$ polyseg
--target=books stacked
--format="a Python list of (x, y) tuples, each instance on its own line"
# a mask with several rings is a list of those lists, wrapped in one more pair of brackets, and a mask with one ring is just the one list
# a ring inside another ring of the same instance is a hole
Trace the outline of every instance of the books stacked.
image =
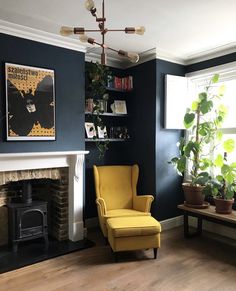
[(127, 76), (122, 78), (120, 77), (114, 76), (113, 80), (111, 82), (111, 79), (108, 79), (108, 88), (114, 88), (119, 90), (128, 91), (132, 90), (133, 88), (133, 77), (131, 76)]

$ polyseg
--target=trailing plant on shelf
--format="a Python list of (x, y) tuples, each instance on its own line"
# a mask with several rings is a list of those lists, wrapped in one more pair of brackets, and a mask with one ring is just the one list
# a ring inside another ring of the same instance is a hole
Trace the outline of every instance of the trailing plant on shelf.
[(96, 145), (99, 151), (99, 158), (103, 157), (108, 149), (109, 140), (106, 140), (107, 136), (105, 134), (105, 140), (99, 140), (98, 129), (104, 130), (105, 126), (101, 117), (101, 116), (107, 109), (107, 103), (109, 99), (109, 95), (106, 91), (106, 88), (108, 75), (111, 75), (111, 73), (107, 67), (98, 63), (94, 63), (90, 62), (91, 63), (86, 63), (85, 78), (85, 87), (86, 99), (92, 99), (93, 107), (91, 112), (91, 116), (95, 129), (96, 135), (94, 138)]
[(181, 138), (178, 144), (179, 152), (179, 156), (171, 159), (170, 163), (173, 164), (179, 175), (183, 175), (188, 167), (190, 169), (188, 174), (189, 178), (187, 182), (182, 184), (185, 196), (186, 204), (192, 206), (197, 205), (196, 207), (203, 204), (204, 196), (202, 192), (208, 181), (210, 181), (211, 177), (209, 170), (213, 163), (209, 156), (210, 152), (214, 151), (215, 141), (222, 139), (222, 133), (218, 131), (224, 120), (227, 111), (224, 105), (219, 105), (216, 109), (216, 101), (222, 98), (224, 94), (224, 86), (219, 87), (217, 94), (212, 90), (219, 79), (219, 75), (215, 74), (211, 79), (209, 83), (205, 88), (204, 91), (199, 93), (197, 99), (193, 101), (191, 108), (187, 108), (184, 118), (184, 125), (187, 130), (191, 131), (190, 136), (191, 136), (188, 140)]

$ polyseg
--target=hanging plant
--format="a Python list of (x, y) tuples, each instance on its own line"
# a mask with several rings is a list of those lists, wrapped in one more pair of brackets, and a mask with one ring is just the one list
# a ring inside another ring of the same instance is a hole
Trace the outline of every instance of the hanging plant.
[[(107, 109), (107, 103), (109, 99), (109, 95), (106, 91), (106, 87), (107, 83), (108, 75), (111, 75), (111, 73), (107, 67), (98, 63), (94, 63), (90, 62), (91, 63), (86, 63), (85, 78), (85, 87), (86, 99), (93, 99), (93, 108), (91, 114), (92, 120), (96, 134), (93, 138), (99, 151), (99, 158), (101, 159), (105, 154), (108, 149), (109, 140), (104, 140), (103, 141), (99, 140), (98, 129), (104, 130), (105, 126), (101, 117), (101, 116)], [(108, 137), (104, 136), (105, 139)]]

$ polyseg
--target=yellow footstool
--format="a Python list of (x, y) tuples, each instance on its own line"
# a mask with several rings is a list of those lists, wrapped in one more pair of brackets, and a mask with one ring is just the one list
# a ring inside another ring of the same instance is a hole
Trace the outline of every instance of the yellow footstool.
[(154, 259), (157, 255), (157, 250), (160, 246), (160, 239), (161, 225), (157, 220), (150, 216), (137, 216), (135, 217), (122, 217), (110, 218), (107, 220), (108, 240), (111, 247), (115, 255), (115, 259), (117, 260), (116, 252), (123, 251), (137, 250), (141, 249), (154, 248)]

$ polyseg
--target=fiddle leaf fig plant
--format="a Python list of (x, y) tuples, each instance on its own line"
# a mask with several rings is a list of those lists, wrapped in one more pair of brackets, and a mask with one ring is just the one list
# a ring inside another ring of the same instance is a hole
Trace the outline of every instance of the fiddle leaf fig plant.
[[(205, 88), (204, 91), (199, 93), (197, 99), (192, 102), (191, 108), (187, 108), (183, 121), (185, 128), (189, 130), (190, 134), (190, 138), (188, 139), (181, 138), (177, 145), (179, 149), (179, 156), (171, 159), (170, 163), (173, 164), (179, 175), (183, 175), (188, 165), (190, 171), (189, 175), (191, 180), (190, 185), (206, 185), (211, 178), (208, 169), (213, 165), (213, 161), (208, 156), (214, 149), (215, 140), (220, 140), (222, 137), (222, 133), (218, 131), (223, 122), (227, 112), (226, 108), (222, 105), (218, 106), (215, 104), (217, 100), (221, 99), (224, 93), (224, 86), (220, 87), (217, 94), (212, 89), (219, 80), (219, 75), (215, 74), (211, 79), (209, 83)], [(226, 143), (229, 148), (231, 143)]]

